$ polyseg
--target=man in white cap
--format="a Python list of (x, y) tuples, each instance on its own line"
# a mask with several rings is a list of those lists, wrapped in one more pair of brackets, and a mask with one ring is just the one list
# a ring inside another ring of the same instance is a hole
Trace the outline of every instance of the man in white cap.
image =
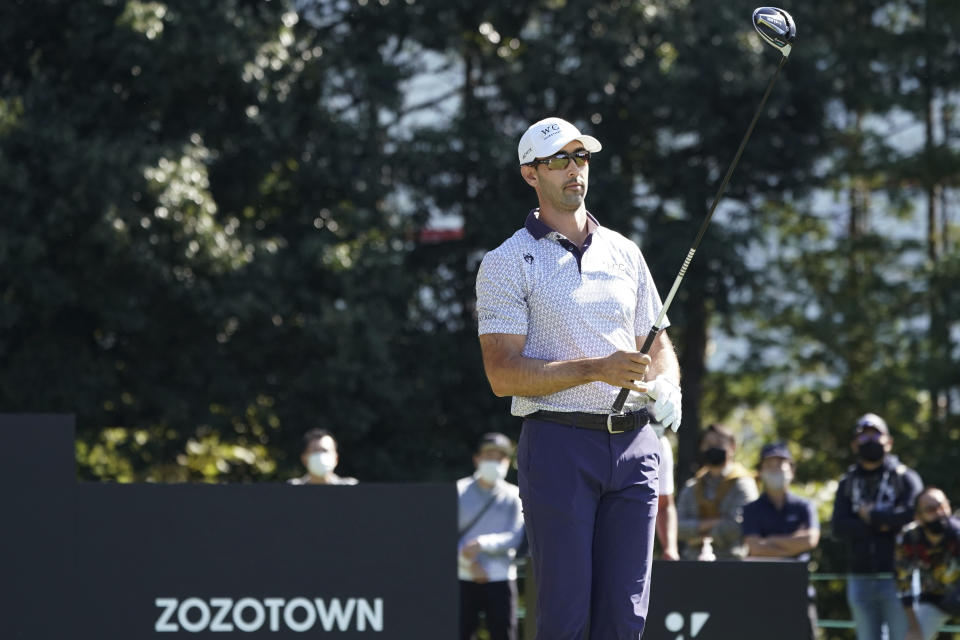
[[(522, 136), (518, 150), (521, 176), (535, 191), (540, 206), (530, 212), (523, 227), (482, 259), (477, 278), (477, 312), (485, 372), (496, 396), (513, 396), (511, 414), (524, 417), (518, 450), (518, 478), (534, 574), (538, 588), (537, 638), (541, 640), (582, 640), (588, 628), (590, 639), (639, 638), (647, 616), (661, 449), (658, 438), (664, 428), (680, 426), (679, 366), (671, 341), (661, 332), (648, 355), (638, 353), (662, 306), (641, 251), (634, 242), (600, 224), (585, 206), (591, 155), (601, 150), (600, 142), (561, 118), (547, 118), (532, 125)], [(621, 387), (632, 390), (621, 415), (611, 411)]]

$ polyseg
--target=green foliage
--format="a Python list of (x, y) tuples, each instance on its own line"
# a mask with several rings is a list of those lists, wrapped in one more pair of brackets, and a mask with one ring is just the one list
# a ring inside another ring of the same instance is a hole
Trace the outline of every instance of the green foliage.
[[(493, 397), (484, 378), (473, 320), (473, 282), (479, 257), (519, 227), (535, 199), (516, 171), (514, 148), (520, 132), (534, 119), (558, 113), (587, 128), (605, 143), (591, 173), (590, 209), (606, 224), (639, 240), (662, 293), (667, 291), (778, 60), (750, 29), (748, 3), (709, 7), (681, 0), (452, 3), (440, 0), (312, 2), (234, 0), (184, 2), (16, 0), (0, 8), (0, 198), (4, 231), (0, 239), (0, 408), (78, 414), (80, 474), (86, 479), (235, 481), (280, 480), (299, 473), (300, 434), (312, 426), (328, 426), (341, 441), (341, 472), (367, 480), (448, 480), (469, 471), (472, 447), (483, 431), (520, 432), (506, 400)], [(745, 461), (768, 439), (787, 438), (801, 461), (798, 479), (822, 488), (849, 463), (849, 425), (867, 409), (886, 416), (904, 459), (960, 500), (960, 485), (950, 465), (960, 451), (956, 318), (960, 316), (954, 192), (957, 185), (957, 11), (949, 1), (815, 2), (792, 8), (800, 37), (670, 313), (684, 371), (685, 415), (677, 461), (681, 479), (691, 472), (700, 425), (721, 420), (738, 430)], [(911, 148), (884, 128), (893, 115), (920, 127), (932, 107), (934, 136)], [(462, 221), (462, 240), (421, 243), (418, 232), (445, 216)], [(924, 238), (922, 201), (933, 188), (945, 197), (935, 234)], [(410, 91), (425, 74), (437, 80), (430, 90)]]

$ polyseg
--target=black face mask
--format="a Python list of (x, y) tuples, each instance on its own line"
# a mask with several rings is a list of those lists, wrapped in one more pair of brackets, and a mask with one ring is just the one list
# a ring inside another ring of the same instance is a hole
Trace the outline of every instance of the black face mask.
[(948, 518), (943, 517), (931, 522), (924, 522), (923, 525), (928, 532), (935, 535), (943, 534), (946, 530), (948, 525)]
[(869, 440), (859, 445), (858, 450), (858, 455), (861, 460), (870, 463), (877, 462), (884, 458), (885, 453), (883, 444), (876, 440)]
[(712, 447), (705, 450), (702, 455), (705, 464), (711, 466), (721, 466), (726, 463), (727, 453), (725, 449), (716, 447)]

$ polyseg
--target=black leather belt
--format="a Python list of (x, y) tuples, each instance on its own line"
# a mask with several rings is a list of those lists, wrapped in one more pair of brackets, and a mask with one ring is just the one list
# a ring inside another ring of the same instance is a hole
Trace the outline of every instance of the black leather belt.
[(611, 433), (620, 433), (645, 427), (650, 421), (650, 416), (646, 407), (635, 412), (624, 414), (601, 414), (581, 412), (557, 412), (542, 410), (527, 415), (526, 418), (547, 421), (579, 428), (607, 431)]

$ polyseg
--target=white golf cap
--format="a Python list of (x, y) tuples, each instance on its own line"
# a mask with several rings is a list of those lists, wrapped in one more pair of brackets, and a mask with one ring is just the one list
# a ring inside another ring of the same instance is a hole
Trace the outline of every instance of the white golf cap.
[(592, 153), (600, 151), (602, 147), (599, 141), (594, 137), (582, 134), (574, 125), (567, 121), (556, 117), (551, 117), (539, 121), (530, 126), (520, 139), (518, 150), (519, 162), (522, 166), (538, 158), (544, 158), (555, 154), (572, 141), (576, 140), (581, 142), (586, 150)]

